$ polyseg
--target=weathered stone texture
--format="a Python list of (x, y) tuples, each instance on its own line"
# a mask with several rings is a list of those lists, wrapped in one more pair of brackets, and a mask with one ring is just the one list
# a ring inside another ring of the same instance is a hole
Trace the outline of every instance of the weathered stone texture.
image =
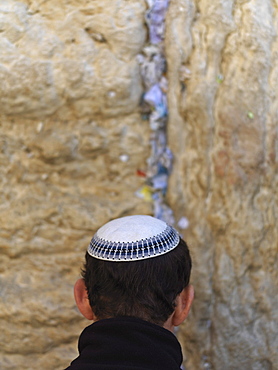
[(183, 233), (192, 248), (194, 263), (193, 281), (196, 289), (196, 300), (190, 317), (180, 334), (184, 344), (187, 369), (278, 369), (278, 363), (278, 300), (277, 254), (278, 250), (278, 192), (277, 162), (278, 154), (277, 127), (278, 59), (277, 22), (278, 16), (276, 3), (272, 1), (201, 1), (179, 0), (170, 3), (167, 21), (166, 49), (168, 62), (170, 119), (169, 124), (169, 144), (176, 156), (168, 197), (177, 217), (186, 216), (190, 223), (189, 229)]
[(46, 4), (34, 1), (26, 2), (2, 1), (0, 5), (1, 16), (0, 20), (1, 34), (0, 78), (2, 82), (0, 88), (1, 100), (0, 104), (1, 114), (18, 114), (31, 118), (40, 118), (55, 113), (62, 118), (82, 117), (99, 114), (106, 116), (132, 113), (137, 106), (141, 91), (141, 85), (138, 78), (139, 68), (134, 58), (144, 44), (146, 31), (142, 25), (145, 7), (143, 1), (137, 1), (132, 4), (120, 0), (107, 7), (99, 1), (61, 2), (50, 1)]
[[(76, 355), (77, 337), (86, 323), (77, 312), (72, 295), (72, 287), (79, 273), (84, 251), (94, 231), (109, 219), (128, 214), (151, 213), (151, 206), (133, 196), (144, 180), (135, 176), (136, 169), (144, 167), (149, 153), (149, 133), (146, 123), (141, 120), (139, 109), (142, 86), (136, 57), (146, 42), (146, 29), (144, 24), (145, 0), (120, 0), (107, 2), (98, 0), (64, 1), (0, 1), (0, 149), (0, 281), (1, 369), (59, 369), (65, 367)], [(278, 110), (277, 1), (263, 0), (172, 0), (169, 7), (165, 45), (168, 64), (169, 144), (175, 155), (174, 171), (171, 177), (168, 198), (177, 219), (185, 215), (191, 223), (183, 235), (191, 247), (194, 260), (193, 281), (197, 295), (190, 317), (179, 333), (184, 349), (187, 370), (206, 369), (270, 370), (278, 368), (277, 318), (278, 186), (278, 135), (277, 130)]]
[(136, 175), (136, 169), (144, 167), (149, 153), (149, 127), (141, 119), (139, 108), (142, 86), (136, 57), (145, 42), (146, 34), (144, 23), (145, 2), (141, 1), (132, 2), (120, 1), (111, 2), (108, 7), (100, 1), (33, 1), (27, 2), (1, 1), (0, 6), (0, 91), (1, 136), (0, 173), (1, 190), (0, 195), (0, 284), (1, 288), (0, 301), (0, 369), (63, 369), (76, 357), (78, 335), (88, 322), (83, 321), (75, 306), (73, 295), (73, 285), (79, 274), (85, 250), (95, 230), (112, 218), (128, 214), (151, 213), (151, 207), (133, 195), (144, 181)]

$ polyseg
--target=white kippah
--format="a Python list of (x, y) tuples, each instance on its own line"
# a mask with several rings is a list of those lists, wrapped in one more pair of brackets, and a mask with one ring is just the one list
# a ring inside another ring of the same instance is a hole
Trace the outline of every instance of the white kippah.
[(116, 219), (109, 222), (100, 228), (93, 237), (87, 251), (91, 256), (101, 260), (116, 261), (132, 261), (145, 259), (162, 255), (174, 249), (179, 243), (180, 238), (178, 233), (174, 228), (162, 221), (153, 217), (144, 215), (135, 215)]

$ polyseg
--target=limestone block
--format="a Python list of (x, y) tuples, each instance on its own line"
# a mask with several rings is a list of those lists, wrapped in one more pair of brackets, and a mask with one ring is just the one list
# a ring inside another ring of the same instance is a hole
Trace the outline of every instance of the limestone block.
[(11, 115), (18, 114), (30, 118), (40, 119), (55, 113), (64, 118), (75, 116), (79, 118), (94, 114), (100, 114), (104, 116), (113, 116), (130, 113), (136, 109), (142, 90), (139, 74), (139, 68), (135, 60), (145, 41), (146, 33), (142, 25), (145, 7), (143, 0), (127, 4), (123, 2), (112, 2), (109, 6), (99, 5), (96, 1), (80, 3), (78, 7), (74, 3), (50, 1), (46, 4), (37, 2), (15, 2), (9, 0), (0, 2), (0, 26), (1, 30), (0, 45), (0, 77), (2, 82), (0, 89), (0, 109), (2, 113)]
[(185, 215), (189, 221), (189, 228), (182, 233), (191, 246), (194, 262), (193, 281), (196, 291), (196, 298), (191, 315), (179, 334), (184, 346), (187, 369), (273, 369), (278, 367), (277, 314), (278, 277), (277, 272), (277, 230), (278, 199), (277, 156), (278, 152), (277, 131), (277, 8), (272, 1), (218, 1), (214, 2), (181, 0), (170, 2), (167, 22), (166, 51), (168, 63), (170, 117), (168, 131), (170, 146), (175, 154), (174, 170), (170, 182), (168, 197), (177, 219)]
[(138, 106), (142, 91), (142, 84), (136, 57), (145, 41), (146, 35), (144, 20), (145, 2), (141, 1), (130, 2), (122, 1), (113, 2), (107, 7), (99, 1), (71, 1), (2, 1), (0, 5), (0, 127), (0, 255), (0, 320), (1, 330), (0, 369), (63, 369), (77, 356), (77, 341), (82, 329), (90, 323), (82, 319), (75, 306), (73, 295), (73, 286), (80, 273), (86, 249), (94, 232), (108, 220), (128, 214), (151, 214), (151, 205), (135, 197), (135, 193), (145, 181), (136, 175), (136, 170), (145, 167), (149, 151), (149, 128), (141, 118)]
[[(106, 120), (85, 120), (65, 122), (49, 120), (40, 121), (21, 119), (13, 120), (2, 117), (2, 140), (3, 145), (1, 175), (0, 242), (1, 257), (0, 261), (1, 299), (0, 297), (1, 344), (0, 368), (7, 369), (19, 367), (35, 370), (39, 363), (42, 369), (49, 369), (55, 367), (55, 358), (62, 369), (76, 356), (77, 337), (87, 323), (82, 320), (75, 307), (72, 291), (74, 283), (78, 277), (85, 251), (95, 230), (108, 220), (125, 214), (150, 213), (150, 205), (135, 197), (135, 193), (144, 181), (136, 176), (136, 169), (145, 165), (148, 152), (148, 133), (139, 115), (135, 114)], [(121, 160), (122, 155), (126, 156), (127, 162)]]
[[(137, 114), (125, 118), (96, 122), (70, 122), (53, 125), (51, 120), (43, 122), (25, 121), (16, 124), (3, 124), (6, 158), (6, 164), (3, 168), (2, 191), (3, 202), (0, 214), (1, 222), (1, 250), (11, 256), (37, 251), (51, 253), (57, 250), (75, 250), (80, 237), (89, 235), (113, 215), (120, 215), (123, 209), (135, 207), (139, 212), (142, 202), (133, 195), (142, 182), (136, 175), (136, 168), (140, 168), (146, 159), (145, 149), (148, 145), (148, 131), (144, 132), (144, 125)], [(128, 162), (121, 162), (121, 155), (128, 156)], [(9, 235), (13, 235), (12, 241)]]

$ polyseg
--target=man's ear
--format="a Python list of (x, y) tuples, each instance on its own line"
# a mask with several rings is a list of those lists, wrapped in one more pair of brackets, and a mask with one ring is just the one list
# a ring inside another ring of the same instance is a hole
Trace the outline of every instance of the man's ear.
[(95, 320), (96, 318), (93, 312), (89, 302), (88, 295), (84, 280), (82, 279), (78, 279), (75, 284), (74, 287), (74, 295), (77, 306), (80, 312), (83, 316), (89, 320)]
[(185, 320), (189, 313), (194, 297), (194, 289), (192, 285), (188, 285), (187, 287), (183, 289), (181, 293), (177, 296), (175, 310), (172, 317), (172, 324), (173, 326), (177, 326), (179, 325)]

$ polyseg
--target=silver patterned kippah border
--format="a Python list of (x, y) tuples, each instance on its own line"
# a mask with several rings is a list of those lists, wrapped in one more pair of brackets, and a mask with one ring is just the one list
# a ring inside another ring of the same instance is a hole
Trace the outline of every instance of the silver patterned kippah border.
[(148, 238), (130, 242), (116, 242), (110, 241), (100, 238), (95, 234), (92, 239), (88, 248), (89, 255), (98, 259), (109, 261), (133, 261), (146, 259), (162, 255), (174, 249), (179, 243), (180, 238), (178, 232), (171, 226), (167, 225), (166, 229), (158, 235)]

